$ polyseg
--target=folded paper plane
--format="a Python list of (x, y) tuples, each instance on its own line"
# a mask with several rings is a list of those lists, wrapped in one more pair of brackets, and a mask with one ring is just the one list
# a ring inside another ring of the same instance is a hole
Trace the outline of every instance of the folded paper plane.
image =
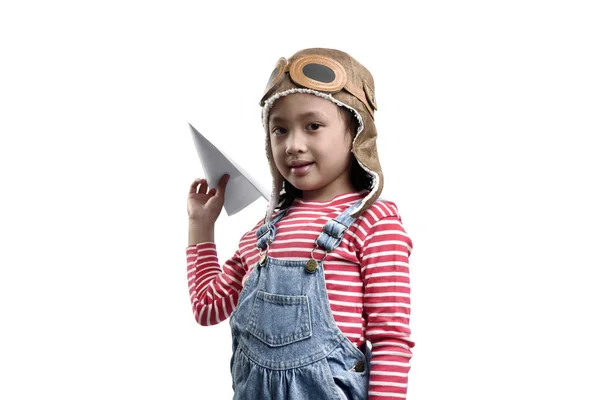
[(261, 196), (267, 200), (269, 197), (269, 192), (256, 181), (251, 175), (238, 165), (220, 149), (219, 149), (189, 123), (195, 146), (210, 188), (216, 187), (221, 177), (225, 174), (229, 174), (230, 178), (227, 184), (224, 202), (224, 207), (227, 215), (231, 216), (242, 210), (252, 203)]

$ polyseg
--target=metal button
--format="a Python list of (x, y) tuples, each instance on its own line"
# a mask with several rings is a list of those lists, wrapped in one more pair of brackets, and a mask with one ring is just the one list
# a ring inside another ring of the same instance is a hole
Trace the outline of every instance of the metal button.
[(305, 266), (305, 270), (310, 273), (314, 273), (317, 269), (318, 268), (318, 264), (316, 260), (311, 258), (306, 264)]
[(365, 368), (364, 367), (364, 363), (362, 361), (358, 361), (355, 365), (353, 369), (356, 372), (364, 372)]

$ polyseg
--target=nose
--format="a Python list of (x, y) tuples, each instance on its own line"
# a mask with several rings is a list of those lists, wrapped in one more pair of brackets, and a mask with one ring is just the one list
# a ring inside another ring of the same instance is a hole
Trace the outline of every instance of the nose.
[(306, 147), (306, 141), (305, 134), (299, 129), (289, 130), (286, 140), (286, 153), (290, 155), (306, 152), (307, 148)]

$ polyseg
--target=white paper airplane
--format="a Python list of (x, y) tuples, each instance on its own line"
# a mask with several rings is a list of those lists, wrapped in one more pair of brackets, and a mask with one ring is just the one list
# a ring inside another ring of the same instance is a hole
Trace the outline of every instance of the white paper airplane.
[(225, 193), (224, 206), (226, 213), (230, 216), (235, 214), (243, 209), (252, 203), (261, 196), (267, 200), (270, 195), (253, 177), (239, 166), (221, 150), (220, 150), (190, 124), (189, 124), (192, 134), (195, 146), (203, 168), (209, 187), (216, 187), (222, 175), (229, 174), (230, 178), (227, 184)]

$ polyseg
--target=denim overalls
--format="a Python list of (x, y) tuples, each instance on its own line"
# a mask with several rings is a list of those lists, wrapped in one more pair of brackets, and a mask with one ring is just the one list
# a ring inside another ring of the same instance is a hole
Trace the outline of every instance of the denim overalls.
[[(240, 294), (238, 304), (230, 319), (232, 332), (233, 356), (230, 362), (235, 400), (367, 400), (368, 393), (370, 350), (366, 345), (360, 350), (343, 334), (337, 326), (332, 315), (326, 290), (322, 261), (314, 261), (311, 254), (311, 260), (281, 260), (264, 255), (251, 272)], [(355, 220), (348, 214), (361, 202), (357, 202), (335, 218), (328, 221), (314, 243), (328, 253), (334, 251), (341, 242), (344, 233)], [(275, 225), (287, 213), (285, 208), (257, 230), (258, 246), (262, 254), (275, 239)]]

